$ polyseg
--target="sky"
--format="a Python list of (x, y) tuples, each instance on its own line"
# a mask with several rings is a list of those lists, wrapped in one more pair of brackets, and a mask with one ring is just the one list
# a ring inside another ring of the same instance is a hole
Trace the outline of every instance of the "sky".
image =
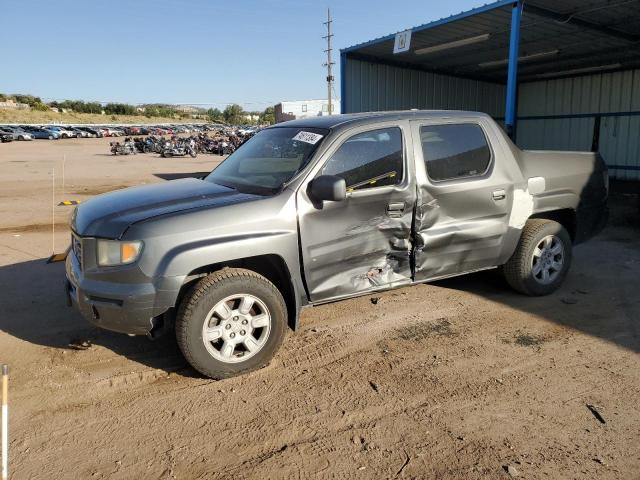
[(259, 110), (284, 100), (326, 98), (325, 39), (326, 8), (330, 7), (333, 18), (335, 77), (335, 92), (339, 96), (339, 49), (386, 35), (479, 6), (490, 0), (405, 0), (396, 2), (379, 0), (238, 0), (234, 1), (214, 0), (3, 0), (0, 42), (3, 46), (0, 67), (0, 92), (33, 94), (48, 101), (70, 99), (107, 102), (193, 104), (223, 108), (230, 103), (239, 103), (248, 111)]

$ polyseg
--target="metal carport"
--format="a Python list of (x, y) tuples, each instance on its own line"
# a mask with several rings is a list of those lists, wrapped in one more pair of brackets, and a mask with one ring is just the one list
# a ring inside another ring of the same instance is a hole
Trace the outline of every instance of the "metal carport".
[(409, 49), (400, 53), (394, 53), (396, 33), (341, 50), (341, 108), (344, 113), (366, 111), (418, 108), (447, 108), (485, 111), (503, 123), (506, 129), (522, 148), (571, 150), (600, 149), (615, 178), (640, 179), (640, 0), (502, 0), (472, 10), (410, 29)]

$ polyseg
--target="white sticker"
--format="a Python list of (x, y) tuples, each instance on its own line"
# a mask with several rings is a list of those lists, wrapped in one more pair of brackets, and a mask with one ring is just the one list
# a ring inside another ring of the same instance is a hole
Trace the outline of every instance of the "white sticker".
[(315, 133), (303, 131), (300, 131), (297, 135), (293, 137), (293, 140), (296, 140), (311, 144), (316, 144), (323, 136), (323, 135)]

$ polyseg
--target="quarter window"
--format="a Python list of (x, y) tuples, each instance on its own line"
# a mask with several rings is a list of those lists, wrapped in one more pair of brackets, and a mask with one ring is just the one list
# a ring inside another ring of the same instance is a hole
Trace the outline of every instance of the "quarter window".
[(401, 182), (403, 175), (403, 158), (402, 135), (399, 127), (389, 128), (369, 131), (354, 135), (344, 142), (326, 163), (321, 172), (324, 175), (335, 175), (345, 179), (348, 191), (360, 190), (374, 187), (394, 185)]
[(480, 126), (476, 124), (451, 124), (447, 125), (437, 125), (423, 126), (420, 130), (424, 161), (429, 178), (435, 181), (439, 181), (470, 177), (483, 175), (488, 169), (491, 159), (491, 152), (485, 136)]

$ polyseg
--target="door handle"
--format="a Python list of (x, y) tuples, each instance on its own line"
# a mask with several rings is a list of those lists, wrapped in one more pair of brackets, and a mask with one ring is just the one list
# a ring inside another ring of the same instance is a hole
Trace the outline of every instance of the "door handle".
[(493, 200), (502, 200), (506, 198), (506, 194), (505, 190), (501, 189), (500, 190), (496, 190), (492, 192), (492, 196)]
[(405, 203), (403, 202), (396, 202), (394, 203), (389, 203), (387, 206), (387, 214), (391, 217), (401, 217), (405, 209)]

